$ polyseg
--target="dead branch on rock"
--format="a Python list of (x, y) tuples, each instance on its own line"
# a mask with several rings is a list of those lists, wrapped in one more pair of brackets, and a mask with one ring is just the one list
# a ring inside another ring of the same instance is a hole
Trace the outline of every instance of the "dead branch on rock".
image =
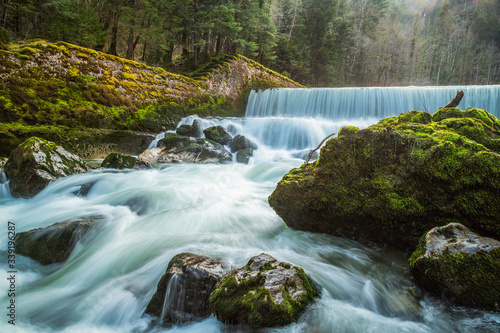
[(457, 107), (459, 104), (464, 95), (464, 92), (462, 91), (457, 91), (457, 95), (446, 105), (443, 107), (446, 108)]

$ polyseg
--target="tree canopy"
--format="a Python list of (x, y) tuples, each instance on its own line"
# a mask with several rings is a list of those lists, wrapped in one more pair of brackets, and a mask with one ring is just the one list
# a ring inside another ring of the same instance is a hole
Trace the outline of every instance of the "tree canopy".
[(500, 82), (500, 0), (225, 0), (219, 1), (205, 0), (0, 0), (0, 46), (10, 40), (40, 38), (56, 41), (61, 40), (173, 70), (186, 71), (194, 70), (220, 53), (245, 55), (302, 83), (313, 86), (366, 86), (476, 84), (494, 84)]

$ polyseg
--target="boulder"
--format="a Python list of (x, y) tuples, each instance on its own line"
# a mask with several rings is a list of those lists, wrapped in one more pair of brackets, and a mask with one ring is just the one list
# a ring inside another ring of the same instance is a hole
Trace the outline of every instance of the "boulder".
[(460, 305), (498, 310), (500, 306), (500, 287), (498, 283), (500, 275), (500, 242), (491, 238), (482, 237), (458, 223), (451, 223), (445, 226), (433, 228), (423, 236), (416, 250), (409, 259), (410, 271), (417, 284), (426, 290), (436, 294), (444, 300)]
[(193, 137), (197, 138), (200, 137), (200, 129), (197, 120), (194, 120), (192, 125), (188, 125), (186, 124), (179, 126), (176, 130), (177, 134), (182, 136)]
[(257, 144), (256, 144), (245, 137), (246, 136), (240, 135), (236, 135), (231, 141), (229, 144), (232, 153), (234, 153), (242, 149), (247, 148), (258, 149), (258, 148)]
[(321, 150), (318, 162), (304, 164), (285, 175), (269, 198), (270, 205), (289, 227), (301, 230), (325, 233), (360, 241), (371, 242), (409, 252), (414, 250), (421, 236), (430, 229), (456, 220), (487, 237), (500, 238), (500, 121), (484, 110), (474, 109), (463, 111), (456, 109), (439, 109), (429, 122), (429, 114), (417, 111), (383, 119), (377, 124), (362, 130), (352, 127), (341, 129), (337, 138), (330, 139)]
[(38, 138), (32, 137), (21, 144), (11, 153), (5, 167), (5, 173), (10, 182), (11, 192), (14, 197), (22, 197), (29, 198), (34, 196), (45, 188), (50, 182), (62, 177), (77, 173), (82, 173), (90, 170), (89, 166), (81, 159), (77, 156), (70, 153), (63, 148), (52, 142)]
[(124, 169), (129, 169), (134, 168), (135, 164), (136, 164), (137, 160), (135, 157), (128, 155), (117, 153), (116, 152), (108, 155), (103, 161), (101, 165), (105, 168)]
[(144, 162), (169, 163), (228, 163), (232, 162), (232, 156), (222, 145), (207, 139), (195, 139), (195, 140), (185, 137), (173, 137), (171, 140), (163, 142), (160, 140), (159, 145), (160, 147), (160, 142), (162, 147), (151, 148), (139, 155), (139, 159)]
[(301, 268), (283, 262), (279, 262), (271, 256), (264, 253), (250, 259), (246, 266), (233, 271), (224, 277), (210, 296), (210, 308), (220, 321), (227, 323), (248, 325), (253, 328), (270, 327), (287, 325), (297, 320), (299, 316), (305, 308), (319, 293), (317, 288)]
[(222, 126), (213, 126), (203, 130), (203, 132), (206, 138), (216, 142), (220, 144), (225, 145), (229, 143), (232, 139), (232, 135), (227, 132)]
[(157, 147), (166, 149), (167, 150), (171, 150), (175, 148), (180, 149), (178, 148), (183, 148), (189, 145), (192, 141), (189, 137), (180, 135), (175, 133), (165, 133), (164, 138), (158, 141), (157, 146)]
[(253, 155), (253, 149), (251, 148), (245, 148), (238, 150), (236, 157), (237, 162), (240, 163), (248, 164), (249, 160)]
[(16, 253), (29, 257), (45, 265), (49, 264), (62, 262), (67, 259), (78, 242), (93, 228), (98, 224), (99, 218), (84, 218), (56, 223), (50, 226), (29, 231), (17, 234), (15, 241)]
[(156, 291), (146, 309), (146, 313), (159, 318), (160, 323), (184, 323), (210, 316), (209, 301), (209, 297), (216, 285), (229, 270), (227, 265), (222, 261), (208, 257), (189, 253), (183, 253), (173, 257), (169, 264), (165, 273), (159, 282)]

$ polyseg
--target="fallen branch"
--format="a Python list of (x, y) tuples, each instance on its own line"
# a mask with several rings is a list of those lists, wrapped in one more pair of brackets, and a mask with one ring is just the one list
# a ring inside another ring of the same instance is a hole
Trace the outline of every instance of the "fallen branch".
[(464, 95), (464, 92), (462, 91), (457, 91), (457, 95), (446, 105), (443, 107), (446, 108), (457, 107), (459, 104)]
[(308, 156), (305, 162), (308, 163), (311, 158), (313, 153), (321, 147), (326, 140), (336, 134), (334, 132), (323, 139), (319, 145), (314, 149), (310, 151)]

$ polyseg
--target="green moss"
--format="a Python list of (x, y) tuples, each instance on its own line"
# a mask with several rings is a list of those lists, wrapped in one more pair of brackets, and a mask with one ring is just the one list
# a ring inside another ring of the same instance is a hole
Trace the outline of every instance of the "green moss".
[(424, 257), (426, 242), (424, 235), (420, 241), (416, 251), (412, 255), (409, 260), (410, 270), (417, 283), (425, 289), (438, 295), (445, 301), (461, 305), (492, 309), (498, 309), (500, 296), (500, 291), (497, 287), (498, 279), (500, 272), (500, 248), (489, 252), (481, 251), (472, 255), (461, 253), (453, 255), (448, 252), (430, 257)]
[(400, 114), (398, 118), (398, 122), (402, 123), (406, 122), (407, 123), (414, 123), (427, 124), (431, 122), (432, 121), (432, 117), (429, 112), (415, 111), (412, 111)]
[[(278, 184), (277, 188), (269, 198), (269, 203), (288, 225), (296, 229), (327, 233), (347, 238), (384, 244), (407, 251), (417, 244), (420, 235), (442, 222), (453, 218), (486, 236), (500, 237), (500, 229), (495, 221), (500, 218), (500, 209), (498, 209), (500, 184), (500, 157), (498, 147), (498, 131), (476, 118), (456, 117), (460, 110), (450, 109), (454, 117), (428, 122), (428, 114), (417, 112), (402, 114), (397, 122), (394, 117), (383, 120), (365, 130), (341, 129), (338, 138), (329, 140), (323, 148), (317, 162), (304, 165), (300, 168), (291, 170)], [(495, 124), (497, 119), (484, 112), (491, 123)], [(463, 114), (483, 114), (480, 110)], [(424, 124), (414, 117), (425, 117)]]

